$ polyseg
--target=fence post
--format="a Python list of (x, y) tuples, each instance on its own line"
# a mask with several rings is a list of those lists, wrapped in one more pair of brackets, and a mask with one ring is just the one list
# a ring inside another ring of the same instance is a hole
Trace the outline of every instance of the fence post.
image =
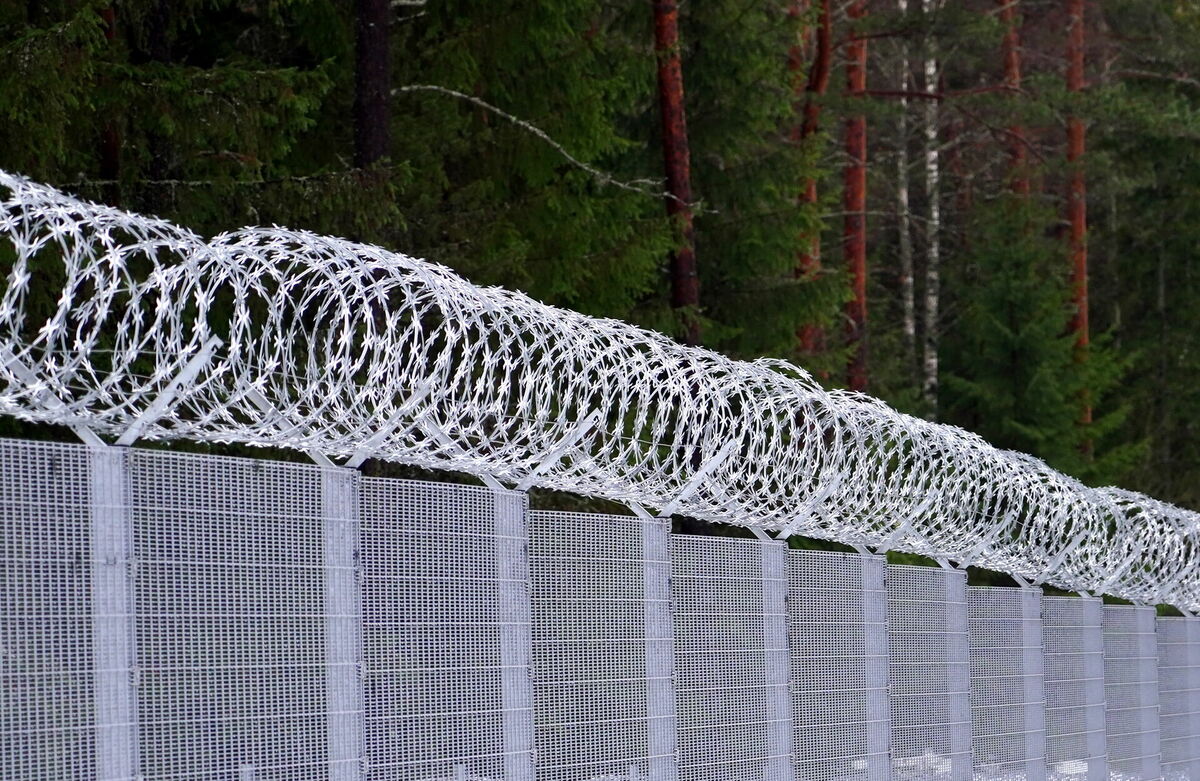
[(790, 690), (790, 667), (788, 643), (787, 608), (786, 542), (769, 542), (762, 545), (763, 627), (766, 671), (765, 682), (768, 686), (768, 712), (771, 720), (768, 729), (769, 752), (771, 757), (766, 777), (775, 781), (787, 781), (794, 779)]
[(647, 724), (648, 781), (675, 781), (678, 774), (677, 749), (677, 723), (674, 678), (674, 653), (671, 615), (669, 521), (647, 515), (641, 518), (643, 545), (644, 571), (645, 659), (647, 686)]
[(360, 565), (359, 474), (353, 470), (335, 467), (323, 467), (321, 471), (324, 554), (327, 715), (327, 752), (330, 781), (358, 781), (364, 776), (365, 756), (365, 720), (362, 673), (363, 658)]
[(865, 630), (864, 649), (866, 656), (864, 661), (867, 710), (867, 781), (886, 781), (891, 778), (890, 748), (891, 738), (891, 717), (889, 695), (890, 681), (886, 557), (860, 552), (862, 571), (863, 603), (862, 618)]
[(947, 650), (949, 681), (950, 718), (957, 724), (951, 729), (951, 743), (953, 754), (951, 765), (951, 777), (955, 779), (971, 779), (973, 772), (973, 751), (971, 731), (970, 690), (970, 671), (967, 617), (967, 575), (965, 571), (946, 567), (945, 596), (947, 604)]
[(93, 597), (94, 700), (96, 712), (96, 778), (102, 781), (133, 778), (138, 773), (133, 604), (131, 561), (131, 525), (127, 492), (128, 476), (126, 448), (101, 445), (90, 447), (90, 486), (92, 557), (91, 573)]
[(527, 495), (493, 488), (492, 497), (494, 504), (499, 621), (504, 765), (504, 781), (533, 781), (533, 710), (530, 570), (528, 555), (528, 500)]
[(1043, 591), (1039, 586), (1025, 586), (1020, 589), (1022, 662), (1021, 668), (1024, 672), (1024, 711), (1026, 774), (1027, 781), (1047, 778), (1050, 772), (1047, 748), (1047, 726), (1045, 680), (1045, 652), (1043, 630), (1042, 601)]

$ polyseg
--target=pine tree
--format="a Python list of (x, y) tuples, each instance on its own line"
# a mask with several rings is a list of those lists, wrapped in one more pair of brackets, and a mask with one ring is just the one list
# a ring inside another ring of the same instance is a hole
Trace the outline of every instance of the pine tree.
[(948, 371), (943, 394), (945, 420), (980, 434), (994, 445), (1039, 456), (1057, 468), (1085, 479), (1104, 480), (1119, 477), (1136, 455), (1136, 447), (1098, 447), (1095, 462), (1086, 456), (1082, 445), (1092, 437), (1100, 444), (1123, 423), (1129, 407), (1117, 398), (1090, 428), (1080, 427), (1077, 421), (1078, 400), (1084, 388), (1090, 388), (1095, 399), (1105, 401), (1128, 365), (1100, 346), (1086, 365), (1075, 360), (1075, 335), (1064, 329), (1064, 316), (1069, 310), (1072, 292), (1065, 261), (1066, 250), (1040, 229), (1051, 218), (1045, 210), (1020, 195), (1007, 193), (979, 206), (969, 227), (975, 240), (965, 276), (955, 281), (964, 313), (947, 339)]
[[(704, 312), (708, 327), (705, 342), (741, 356), (797, 355), (796, 333), (806, 324), (828, 328), (834, 321), (845, 295), (844, 277), (832, 270), (797, 278), (795, 271), (797, 253), (818, 226), (816, 213), (821, 205), (797, 208), (797, 194), (832, 165), (822, 157), (827, 141), (816, 131), (806, 144), (793, 141), (793, 131), (798, 121), (794, 72), (788, 68), (788, 53), (807, 25), (817, 21), (813, 14), (793, 14), (786, 7), (741, 0), (713, 0), (682, 6), (681, 26), (688, 91), (687, 109), (692, 157), (693, 188), (698, 205), (695, 223), (700, 274), (706, 289)], [(810, 356), (802, 357), (807, 368), (818, 368)]]

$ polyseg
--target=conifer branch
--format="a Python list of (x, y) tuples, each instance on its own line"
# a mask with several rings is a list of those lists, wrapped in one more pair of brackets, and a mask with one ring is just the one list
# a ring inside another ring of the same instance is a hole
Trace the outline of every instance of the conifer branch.
[(683, 202), (674, 195), (658, 188), (661, 184), (660, 180), (646, 179), (638, 179), (626, 181), (619, 180), (612, 175), (578, 159), (546, 132), (529, 122), (513, 115), (475, 96), (441, 86), (417, 84), (401, 86), (393, 89), (393, 94), (420, 92), (434, 92), (466, 101), (499, 117), (537, 137), (556, 151), (573, 166), (585, 172), (602, 185), (607, 185), (661, 199), (665, 198)]

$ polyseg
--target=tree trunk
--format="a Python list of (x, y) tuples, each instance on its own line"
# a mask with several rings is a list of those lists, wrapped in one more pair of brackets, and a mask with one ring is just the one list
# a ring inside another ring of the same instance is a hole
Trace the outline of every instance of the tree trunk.
[[(907, 40), (901, 40), (900, 78), (901, 108), (898, 120), (897, 177), (898, 241), (900, 267), (899, 282), (901, 291), (906, 375), (916, 383), (916, 326), (914, 260), (909, 182), (908, 117), (909, 104), (907, 94), (911, 90), (909, 49)], [(898, 0), (898, 10), (905, 21), (908, 14), (908, 0)]]
[[(157, 0), (149, 16), (147, 51), (150, 61), (165, 64), (171, 62), (171, 0)], [(160, 180), (166, 179), (170, 171), (170, 144), (167, 137), (157, 132), (151, 132), (148, 138), (149, 161), (148, 168), (149, 179)]]
[[(1075, 335), (1076, 361), (1086, 362), (1089, 344), (1088, 255), (1086, 240), (1087, 223), (1086, 208), (1086, 184), (1083, 166), (1085, 150), (1085, 127), (1081, 118), (1072, 115), (1068, 120), (1068, 140), (1067, 157), (1070, 177), (1068, 198), (1069, 246), (1071, 260), (1074, 312), (1071, 327)], [(1084, 90), (1084, 0), (1067, 0), (1068, 8), (1067, 72), (1066, 77), (1068, 91), (1076, 93)], [(1088, 391), (1085, 387), (1081, 401), (1080, 423), (1086, 426), (1092, 422), (1092, 411)], [(1091, 442), (1084, 440), (1085, 454), (1090, 452)]]
[(690, 154), (684, 105), (684, 92), (678, 30), (678, 8), (676, 0), (658, 0), (654, 5), (655, 48), (658, 64), (658, 85), (664, 162), (668, 195), (665, 205), (679, 232), (679, 244), (670, 257), (671, 306), (682, 314), (684, 342), (692, 345), (699, 344), (701, 335), (699, 316), (699, 280), (695, 253), (690, 172)]
[[(108, 205), (117, 206), (120, 202), (120, 188), (119, 181), (121, 173), (120, 166), (121, 137), (117, 124), (112, 118), (106, 118), (101, 129), (99, 156), (99, 177), (107, 183), (103, 187), (103, 198)], [(116, 20), (115, 7), (111, 5), (100, 11), (106, 40), (111, 46), (116, 39)]]
[[(847, 385), (852, 390), (866, 392), (868, 385), (866, 238), (866, 173), (867, 151), (865, 114), (857, 113), (847, 119), (845, 125), (845, 150), (848, 160), (844, 173), (844, 253), (852, 287), (852, 298), (847, 305), (847, 337), (851, 351), (847, 369)], [(847, 45), (847, 86), (849, 94), (859, 102), (865, 97), (867, 69), (867, 43), (855, 28)], [(866, 0), (853, 0), (849, 10), (851, 25), (866, 16)]]
[[(924, 141), (925, 192), (928, 210), (924, 303), (924, 339), (922, 369), (922, 395), (930, 419), (937, 419), (939, 376), (940, 314), (941, 207), (940, 198), (939, 105), (937, 101), (925, 101), (923, 136)], [(938, 63), (931, 51), (923, 62), (924, 89), (931, 93), (938, 91)], [(922, 0), (922, 10), (927, 16), (935, 10), (935, 0)]]
[[(1019, 0), (997, 0), (1000, 7), (1000, 19), (1006, 30), (1002, 43), (1002, 54), (1004, 65), (1004, 84), (1015, 99), (1021, 88), (1022, 83), (1020, 49), (1020, 18), (1017, 8)], [(1009, 153), (1013, 192), (1024, 197), (1030, 193), (1030, 184), (1027, 168), (1027, 146), (1024, 128), (1019, 122), (1009, 126)]]
[[(820, 107), (819, 98), (825, 94), (829, 84), (832, 62), (832, 28), (830, 0), (820, 0), (817, 25), (813, 35), (815, 46), (812, 63), (803, 84), (804, 101), (800, 123), (793, 128), (792, 139), (796, 144), (803, 144), (813, 137), (819, 128)], [(811, 278), (819, 273), (821, 264), (821, 234), (819, 227), (814, 229), (811, 236), (801, 238), (802, 246), (794, 273), (797, 278)], [(820, 353), (824, 348), (824, 333), (820, 327), (810, 323), (802, 326), (797, 335), (800, 349), (803, 354)], [(816, 179), (808, 178), (799, 201), (807, 208), (814, 208), (817, 201)], [(802, 70), (802, 47), (795, 46), (789, 58), (789, 66), (796, 71)], [(793, 8), (794, 13), (803, 12), (798, 2)]]
[(355, 135), (355, 165), (359, 168), (366, 168), (387, 157), (390, 152), (390, 100), (391, 82), (389, 42), (390, 4), (388, 0), (356, 0), (355, 101), (354, 107)]

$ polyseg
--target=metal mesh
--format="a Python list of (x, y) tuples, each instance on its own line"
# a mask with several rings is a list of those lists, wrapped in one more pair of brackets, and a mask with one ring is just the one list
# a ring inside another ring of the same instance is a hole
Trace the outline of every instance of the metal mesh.
[(1067, 597), (1044, 597), (1042, 601), (1045, 656), (1045, 674), (1048, 766), (1055, 781), (1108, 781), (1105, 736), (1105, 714), (1103, 604), (1100, 599)]
[(791, 551), (787, 554), (789, 644), (790, 648), (794, 746), (797, 778), (806, 781), (886, 781), (889, 777), (888, 743), (889, 739), (887, 605), (884, 580), (885, 558), (841, 553)]
[[(1200, 515), (1141, 495), (1113, 488), (1090, 488), (1028, 455), (1001, 450), (960, 429), (906, 416), (869, 397), (824, 389), (806, 371), (781, 361), (740, 362), (627, 325), (546, 306), (519, 294), (473, 285), (448, 269), (375, 247), (278, 227), (236, 229), (209, 240), (167, 222), (86, 202), (0, 171), (0, 243), (12, 262), (0, 284), (0, 412), (109, 433), (124, 439), (184, 439), (280, 446), (354, 460), (370, 456), (627, 501), (705, 519), (918, 553), (1004, 571), (1073, 590), (1100, 590), (1140, 602), (1200, 607)], [(46, 274), (63, 281), (61, 290), (30, 291)], [(48, 298), (59, 302), (44, 318), (30, 302)]]
[(967, 589), (973, 769), (975, 781), (1012, 780), (1044, 781), (1046, 777), (1046, 705), (1044, 685), (1042, 624), (1041, 619), (1041, 590), (1030, 588), (972, 588)]
[(886, 571), (890, 665), (891, 749), (893, 778), (927, 781), (969, 781), (971, 777), (971, 721), (969, 695), (970, 667), (967, 630), (966, 573), (958, 570), (911, 566), (888, 566)]
[(89, 525), (88, 453), (83, 447), (0, 440), (0, 778), (27, 781), (96, 778), (95, 737), (95, 684), (93, 666), (92, 543)]
[(1101, 606), (1097, 599), (1044, 598), (1032, 590), (968, 589), (962, 570), (884, 565), (880, 557), (788, 551), (778, 542), (668, 535), (665, 521), (583, 514), (535, 513), (531, 540), (525, 494), (454, 485), (368, 478), (341, 468), (143, 450), (0, 440), (0, 779), (27, 780), (391, 781), (960, 781), (975, 779), (1041, 779), (1044, 755), (1055, 780), (1103, 781), (1106, 750), (1113, 780), (1198, 779), (1200, 747), (1200, 619), (1160, 619), (1152, 608)]
[(530, 687), (527, 536), (524, 495), (469, 487), (377, 478), (362, 479), (361, 504), (367, 767), (370, 779), (485, 781), (530, 781), (532, 777), (532, 693)]
[(326, 777), (326, 696), (324, 580), (321, 469), (311, 466), (254, 460), (180, 455), (134, 450), (126, 452), (130, 480), (129, 513), (136, 622), (133, 658), (136, 666), (138, 773), (148, 781), (185, 778), (279, 780)]
[(1155, 609), (1150, 607), (1108, 605), (1103, 608), (1103, 613), (1107, 746), (1111, 779), (1148, 781), (1161, 778)]
[(675, 535), (671, 540), (673, 613), (675, 641), (679, 755), (679, 776), (682, 781), (791, 781), (791, 732), (787, 674), (785, 548), (779, 543)]
[(536, 771), (539, 781), (582, 781), (586, 779), (671, 781), (674, 777), (675, 736), (669, 591), (668, 522), (624, 516), (534, 511), (530, 515), (530, 557), (532, 596)]
[(1160, 617), (1157, 621), (1158, 664), (1160, 704), (1162, 770), (1167, 781), (1200, 781), (1200, 618)]

